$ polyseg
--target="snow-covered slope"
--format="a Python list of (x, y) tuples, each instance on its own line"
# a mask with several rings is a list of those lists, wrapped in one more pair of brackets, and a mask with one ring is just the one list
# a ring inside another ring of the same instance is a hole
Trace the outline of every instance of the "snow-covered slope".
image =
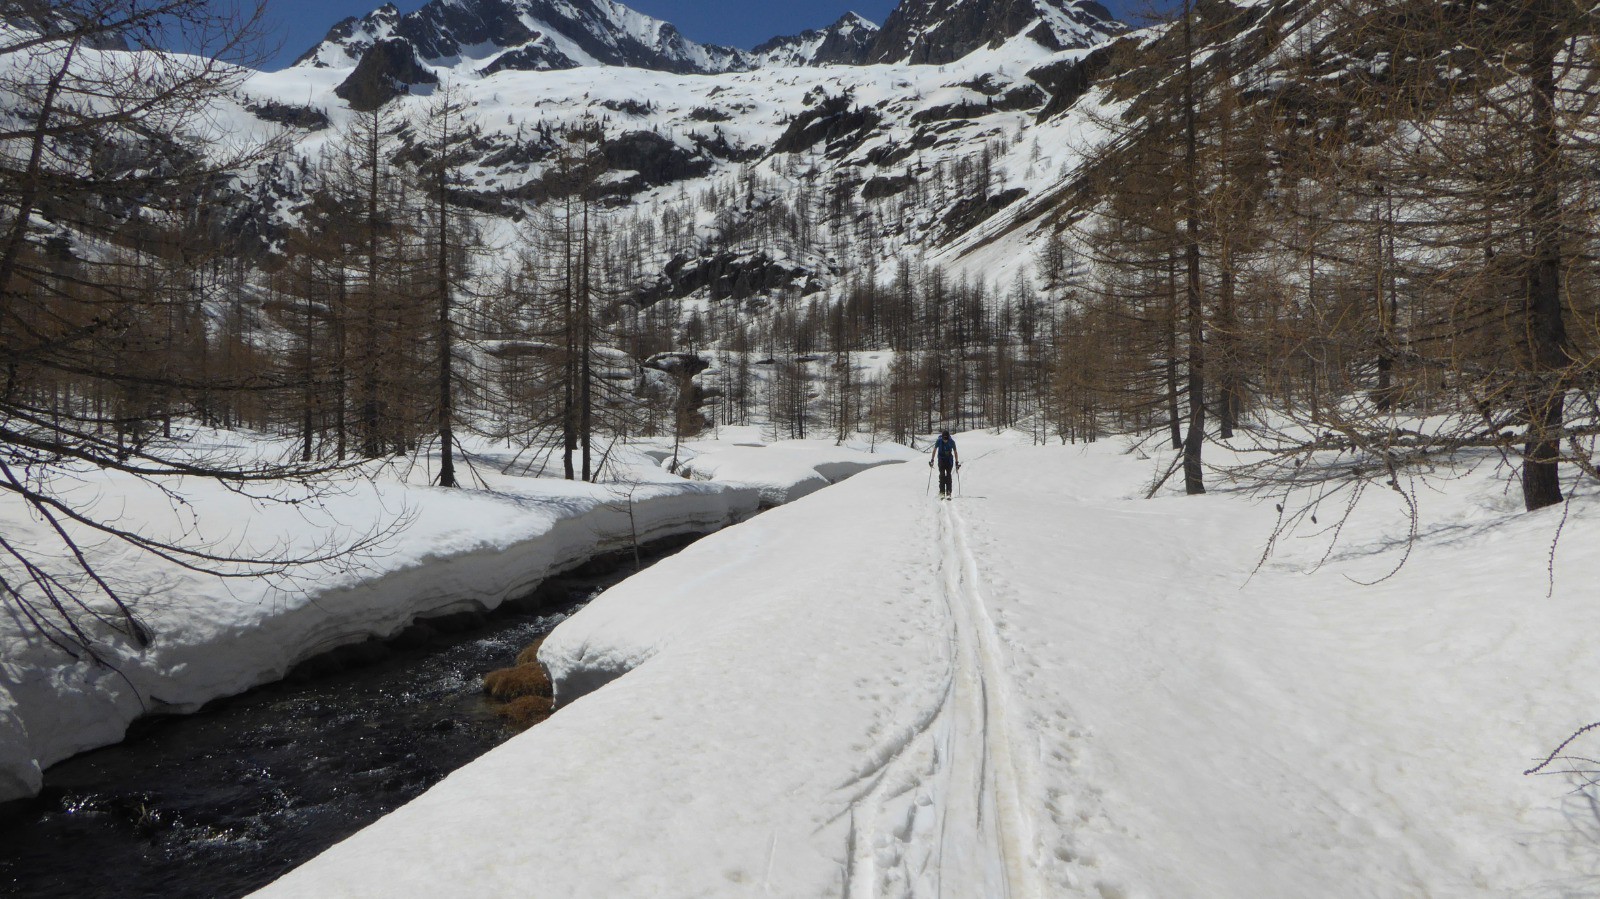
[[(617, 228), (640, 227), (673, 239), (647, 241), (622, 290), (641, 308), (664, 298), (722, 299), (708, 281), (738, 284), (737, 300), (794, 287), (811, 296), (842, 284), (842, 272), (872, 267), (888, 273), (907, 250), (949, 264), (1015, 212), (1055, 194), (1088, 152), (1080, 119), (1037, 121), (1061, 97), (1060, 82), (1090, 52), (1088, 46), (1121, 30), (1081, 0), (1025, 0), (982, 7), (909, 0), (895, 15), (972, 52), (945, 66), (914, 65), (910, 52), (889, 54), (894, 64), (856, 65), (882, 52), (888, 33), (852, 13), (825, 29), (771, 42), (758, 52), (730, 51), (686, 42), (672, 26), (607, 0), (436, 0), (409, 14), (390, 4), (339, 24), (294, 67), (257, 75), (216, 109), (211, 143), (231, 145), (286, 128), (284, 152), (235, 177), (206, 202), (222, 228), (251, 236), (248, 250), (281, 249), (316, 181), (316, 162), (354, 112), (384, 107), (398, 125), (424, 117), (438, 85), (451, 85), (482, 134), (458, 195), (488, 217), (487, 230), (505, 232), (560, 189), (549, 173), (567, 127), (586, 122), (603, 130), (600, 186)], [(804, 247), (780, 238), (759, 218), (780, 219), (802, 192), (828, 212), (806, 216), (815, 226)], [(1000, 280), (1032, 267), (1033, 236), (1025, 235), (998, 254), (1008, 265), (972, 268)], [(424, 128), (398, 128), (403, 141), (416, 141)], [(183, 134), (184, 145), (200, 149), (208, 137)], [(407, 146), (407, 160), (426, 155)]]
[[(587, 122), (603, 128), (608, 214), (621, 229), (636, 228), (657, 234), (612, 275), (642, 307), (663, 299), (749, 299), (798, 285), (803, 295), (837, 286), (842, 271), (876, 265), (886, 275), (905, 254), (956, 261), (991, 222), (1050, 193), (1073, 172), (1089, 148), (1078, 117), (1035, 121), (1050, 99), (1055, 71), (1082, 58), (1088, 50), (1052, 51), (1023, 35), (945, 66), (894, 65), (766, 68), (718, 75), (680, 75), (620, 66), (539, 72), (503, 71), (490, 75), (418, 63), (422, 70), (452, 86), (482, 132), (459, 192), (475, 197), (475, 208), (502, 211), (505, 221), (552, 196), (560, 182), (551, 176), (567, 128)], [(335, 127), (295, 132), (294, 157), (316, 159), (351, 115), (340, 92), (355, 70), (302, 66), (253, 77), (245, 88), (246, 103), (274, 108), (308, 108), (326, 116)], [(276, 220), (291, 226), (302, 169), (292, 156), (260, 174), (271, 183), (250, 192), (283, 198)], [(1024, 240), (1007, 246), (1002, 267), (973, 266), (1003, 284), (1034, 265), (1035, 251)], [(826, 197), (831, 206), (815, 212), (816, 237), (805, 246), (776, 224), (802, 203), (821, 205)], [(398, 121), (425, 117), (431, 98), (398, 91), (385, 110)], [(733, 287), (730, 295), (714, 287), (718, 278)]]
[(1299, 540), (1255, 572), (1273, 508), (1235, 495), (1141, 497), (1170, 460), (1127, 452), (1125, 443), (1036, 447), (973, 434), (961, 437), (963, 496), (948, 504), (926, 497), (922, 465), (878, 470), (708, 539), (613, 589), (551, 634), (541, 652), (567, 704), (552, 718), (260, 893), (267, 898), (440, 894), (601, 896), (974, 897), (1556, 897), (1593, 893), (1593, 790), (1520, 773), (1593, 715), (1600, 658), (1590, 646), (1600, 610), (1590, 598), (1600, 559), (1582, 548), (1600, 538), (1600, 504), (1591, 496), (1569, 509), (1549, 596), (1546, 564), (1561, 514), (1521, 515), (1488, 472), (1446, 483), (1426, 500), (1427, 529), (1401, 572), (1371, 588), (1405, 551), (1406, 521), (1374, 506), (1346, 528), (1342, 552), (1318, 570), (1323, 540)]

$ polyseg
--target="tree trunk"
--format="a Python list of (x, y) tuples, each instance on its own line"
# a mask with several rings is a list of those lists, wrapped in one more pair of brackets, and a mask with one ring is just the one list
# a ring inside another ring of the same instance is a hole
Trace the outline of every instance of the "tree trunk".
[(1178, 322), (1176, 256), (1169, 254), (1168, 267), (1168, 287), (1165, 329), (1166, 345), (1165, 375), (1167, 392), (1167, 408), (1172, 448), (1179, 451), (1184, 445), (1181, 423), (1180, 406), (1180, 394), (1178, 374), (1178, 347), (1177, 334)]
[(1230, 238), (1224, 237), (1221, 246), (1221, 257), (1219, 261), (1219, 283), (1216, 323), (1214, 330), (1220, 351), (1216, 360), (1218, 369), (1217, 378), (1220, 388), (1219, 431), (1222, 439), (1232, 439), (1242, 405), (1242, 399), (1238, 373), (1236, 309), (1235, 305), (1236, 277)]
[(1205, 435), (1205, 378), (1204, 313), (1201, 288), (1200, 220), (1198, 174), (1198, 148), (1191, 2), (1185, 0), (1183, 11), (1185, 135), (1185, 203), (1187, 207), (1187, 243), (1185, 249), (1187, 276), (1186, 286), (1189, 340), (1188, 355), (1188, 388), (1189, 424), (1183, 448), (1186, 493), (1192, 495), (1205, 493), (1202, 452)]
[(1555, 66), (1561, 43), (1553, 28), (1537, 29), (1530, 51), (1529, 70), (1533, 95), (1534, 189), (1530, 210), (1533, 228), (1533, 242), (1526, 281), (1525, 330), (1532, 378), (1523, 414), (1529, 439), (1525, 446), (1522, 482), (1526, 510), (1530, 511), (1563, 502), (1559, 471), (1560, 441), (1555, 435), (1563, 426), (1567, 338), (1562, 300), (1561, 198), (1559, 191), (1560, 140), (1555, 116), (1556, 90)]
[(564, 475), (567, 480), (575, 480), (574, 455), (577, 448), (576, 394), (577, 356), (574, 256), (572, 218), (572, 201), (570, 195), (565, 201), (563, 260), (564, 267), (563, 318), (565, 349), (563, 360), (563, 396), (562, 433)]
[(592, 342), (590, 232), (588, 200), (584, 200), (580, 256), (580, 288), (578, 309), (581, 346), (579, 369), (579, 431), (582, 447), (582, 480), (591, 483), (594, 479), (591, 463), (592, 452), (591, 448), (593, 415), (591, 386), (592, 376)]
[(437, 341), (438, 436), (440, 443), (440, 468), (439, 483), (441, 487), (454, 488), (458, 486), (454, 466), (453, 409), (453, 353), (452, 298), (449, 243), (450, 225), (448, 190), (450, 171), (449, 158), (453, 148), (451, 128), (452, 100), (447, 92), (439, 103), (438, 112), (440, 117), (435, 199), (438, 231), (436, 240), (435, 283), (438, 304)]
[(380, 197), (381, 181), (380, 124), (373, 112), (373, 120), (367, 124), (365, 161), (368, 167), (366, 231), (366, 296), (363, 310), (361, 408), (363, 455), (370, 459), (382, 456), (385, 448), (380, 433), (380, 416), (378, 394), (378, 352), (377, 348), (380, 252), (381, 240)]

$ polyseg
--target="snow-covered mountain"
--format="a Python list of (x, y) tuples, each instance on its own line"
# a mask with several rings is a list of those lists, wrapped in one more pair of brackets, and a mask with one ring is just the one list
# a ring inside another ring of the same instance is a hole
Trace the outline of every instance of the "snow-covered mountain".
[[(738, 50), (694, 43), (668, 24), (610, 0), (435, 0), (409, 14), (390, 4), (339, 23), (292, 67), (250, 75), (214, 118), (234, 134), (266, 138), (285, 128), (282, 154), (235, 177), (206, 208), (255, 250), (277, 247), (298, 226), (318, 160), (356, 113), (386, 107), (410, 161), (420, 158), (413, 125), (426, 115), (432, 86), (447, 83), (469, 111), (473, 156), (454, 195), (506, 225), (560, 192), (552, 167), (572, 126), (598, 126), (604, 169), (592, 190), (625, 220), (662, 237), (631, 253), (625, 287), (643, 307), (665, 298), (750, 299), (793, 288), (806, 297), (841, 283), (845, 272), (888, 267), (902, 251), (953, 262), (1022, 209), (1052, 195), (1081, 158), (1080, 123), (1055, 113), (1081, 92), (1091, 50), (1125, 29), (1090, 0), (905, 0), (884, 29), (852, 13), (824, 28)], [(811, 225), (773, 230), (798, 207)], [(1032, 265), (1026, 247), (996, 277)], [(694, 211), (719, 206), (714, 221)], [(206, 136), (183, 136), (199, 148)]]
[(774, 38), (749, 51), (695, 42), (684, 37), (675, 26), (610, 0), (433, 0), (419, 10), (404, 15), (392, 4), (336, 24), (321, 43), (306, 52), (296, 64), (341, 69), (357, 65), (378, 45), (399, 40), (406, 48), (387, 50), (435, 66), (469, 69), (487, 74), (506, 70), (541, 71), (600, 65), (636, 67), (675, 73), (712, 74), (778, 66), (857, 65), (875, 62), (948, 63), (982, 47), (995, 47), (1024, 34), (1052, 51), (1092, 46), (1126, 30), (1095, 0), (905, 0), (882, 28), (851, 11), (829, 27)]
[(752, 57), (742, 51), (694, 42), (684, 37), (674, 26), (609, 0), (435, 0), (404, 16), (390, 3), (363, 17), (346, 19), (333, 27), (324, 41), (304, 54), (296, 65), (337, 68), (356, 65), (376, 46), (387, 41), (402, 41), (418, 59), (432, 64), (491, 72), (505, 70), (541, 71), (600, 65), (639, 67), (677, 73), (711, 73), (750, 68)]
[(835, 65), (950, 63), (982, 48), (998, 48), (1015, 39), (1051, 52), (1092, 47), (1126, 30), (1093, 0), (903, 0), (884, 29), (852, 12), (825, 28), (774, 38), (749, 51), (693, 42), (671, 25), (610, 0), (433, 0), (413, 13), (403, 14), (392, 3), (334, 26), (323, 41), (305, 53), (294, 67), (349, 71), (335, 95), (357, 110), (373, 109), (411, 91), (414, 86), (436, 84), (446, 71), (454, 78), (492, 76), (505, 71), (538, 72), (590, 67), (622, 67), (678, 74), (724, 74), (762, 69)]
[(774, 38), (754, 48), (753, 53), (763, 67), (790, 66), (809, 66), (835, 64), (856, 65), (866, 63), (881, 31), (880, 27), (852, 11), (845, 15), (832, 25), (824, 29), (807, 30), (797, 35)]
[(1096, 45), (1127, 30), (1096, 0), (904, 0), (890, 15), (867, 58), (872, 63), (946, 64), (984, 47), (995, 48), (1022, 34), (1051, 50), (1064, 50)]
[[(940, 251), (1023, 199), (1045, 195), (1063, 170), (1061, 125), (1045, 123), (1090, 50), (1127, 30), (1091, 0), (904, 0), (883, 29), (853, 12), (826, 27), (768, 41), (750, 51), (696, 44), (665, 23), (608, 0), (436, 0), (408, 15), (391, 5), (340, 23), (292, 68), (251, 79), (252, 108), (282, 113), (300, 107), (336, 125), (348, 110), (370, 110), (393, 102), (402, 119), (421, 113), (427, 86), (448, 82), (466, 99), (481, 130), (472, 185), (462, 187), (478, 207), (516, 216), (521, 205), (553, 196), (548, 170), (564, 129), (583, 121), (600, 122), (609, 172), (601, 189), (612, 205), (659, 205), (665, 195), (722, 191), (730, 181), (750, 176), (767, 184), (771, 203), (792, 204), (795, 189), (821, 189), (866, 205), (880, 230), (861, 245), (880, 263), (904, 246)], [(779, 285), (803, 284), (807, 293), (832, 283), (840, 269), (868, 265), (867, 258), (835, 259), (728, 242), (725, 235), (699, 247), (694, 238), (641, 253), (647, 301), (729, 288), (739, 298)], [(297, 187), (286, 182), (267, 189), (292, 210)], [(722, 216), (730, 227), (762, 213), (729, 209)], [(313, 131), (296, 142), (311, 156), (323, 138)], [(813, 169), (804, 180), (794, 174), (800, 159)]]

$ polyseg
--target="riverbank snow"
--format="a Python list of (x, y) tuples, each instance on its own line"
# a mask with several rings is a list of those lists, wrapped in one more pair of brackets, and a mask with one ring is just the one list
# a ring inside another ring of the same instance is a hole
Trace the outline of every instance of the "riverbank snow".
[(1569, 506), (1550, 596), (1547, 565), (1562, 510), (1523, 515), (1488, 468), (1425, 493), (1423, 534), (1403, 569), (1372, 587), (1403, 554), (1405, 526), (1382, 501), (1363, 507), (1324, 566), (1324, 539), (1295, 539), (1255, 571), (1276, 515), (1271, 504), (1235, 495), (1141, 497), (1168, 464), (1110, 441), (1087, 447), (1034, 447), (972, 434), (962, 439), (964, 495), (947, 504), (926, 496), (923, 465), (884, 468), (706, 539), (614, 588), (555, 630), (540, 651), (565, 703), (553, 718), (452, 775), (431, 791), (262, 891), (261, 897), (440, 895), (909, 897), (1572, 896), (1600, 889), (1593, 791), (1573, 793), (1569, 780), (1521, 775), (1576, 727), (1595, 717), (1600, 658), (1589, 637), (1600, 624), (1591, 589), (1599, 573), (1600, 503), (1583, 496)]
[[(38, 792), (42, 768), (76, 753), (119, 741), (131, 721), (148, 711), (191, 711), (208, 701), (280, 678), (300, 661), (344, 644), (392, 636), (419, 618), (489, 608), (530, 593), (544, 579), (599, 554), (674, 535), (712, 531), (756, 513), (762, 492), (755, 487), (686, 479), (661, 470), (659, 447), (644, 445), (619, 451), (617, 482), (591, 485), (542, 476), (511, 452), (478, 446), (462, 475), (475, 489), (448, 490), (427, 486), (433, 475), (423, 467), (386, 469), (372, 477), (352, 477), (312, 494), (274, 487), (278, 501), (258, 501), (199, 478), (170, 483), (188, 504), (179, 508), (152, 486), (99, 471), (75, 474), (94, 508), (152, 534), (182, 535), (193, 544), (297, 558), (373, 535), (378, 542), (358, 554), (283, 577), (227, 579), (204, 575), (97, 540), (84, 541), (92, 561), (115, 583), (155, 636), (147, 650), (102, 629), (111, 668), (73, 659), (41, 638), (13, 606), (0, 607), (0, 801)], [(818, 468), (837, 478), (890, 461), (890, 457), (828, 447), (790, 449), (780, 442), (771, 449), (797, 461), (785, 490), (819, 477)], [(0, 526), (13, 543), (49, 546), (40, 524), (15, 502), (0, 506)], [(271, 448), (237, 444), (235, 450), (270, 452)], [(227, 435), (209, 434), (200, 439), (237, 441)]]
[(923, 454), (894, 443), (869, 444), (855, 439), (841, 446), (831, 439), (789, 440), (773, 443), (762, 440), (762, 429), (757, 427), (723, 427), (714, 440), (690, 441), (681, 455), (680, 473), (695, 480), (705, 480), (735, 486), (750, 487), (759, 491), (763, 506), (770, 507), (785, 504), (816, 492), (858, 472), (862, 454), (901, 461), (922, 458)]

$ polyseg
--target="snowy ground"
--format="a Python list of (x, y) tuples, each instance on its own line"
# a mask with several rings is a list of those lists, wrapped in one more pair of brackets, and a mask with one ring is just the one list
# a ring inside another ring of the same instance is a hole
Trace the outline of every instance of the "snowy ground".
[(1424, 539), (1400, 574), (1366, 588), (1397, 559), (1396, 522), (1378, 504), (1347, 528), (1343, 551), (1314, 572), (1323, 543), (1296, 539), (1252, 578), (1273, 507), (1230, 494), (1139, 499), (1167, 460), (1124, 453), (1122, 443), (1037, 448), (973, 434), (963, 439), (965, 495), (948, 504), (927, 497), (923, 465), (889, 466), (722, 532), (618, 586), (556, 630), (541, 651), (567, 704), (552, 718), (260, 893), (267, 897), (435, 895), (988, 897), (1571, 896), (1600, 892), (1600, 821), (1566, 780), (1520, 774), (1596, 710), (1600, 656), (1588, 643), (1600, 620), (1591, 589), (1599, 572), (1600, 502), (1573, 502), (1547, 597), (1548, 550), (1562, 511), (1524, 516), (1487, 470), (1424, 495)]
[[(298, 556), (393, 528), (379, 543), (352, 557), (298, 571), (295, 577), (233, 580), (201, 575), (103, 541), (85, 541), (90, 558), (117, 586), (156, 636), (145, 652), (107, 632), (104, 652), (118, 670), (73, 660), (43, 641), (12, 605), (0, 606), (0, 802), (38, 791), (42, 768), (78, 752), (119, 741), (129, 722), (148, 710), (184, 711), (280, 677), (299, 661), (344, 644), (395, 634), (418, 618), (497, 606), (508, 599), (529, 594), (543, 579), (604, 552), (676, 534), (714, 530), (755, 513), (764, 496), (786, 496), (896, 459), (821, 443), (763, 445), (755, 429), (728, 429), (723, 440), (699, 441), (690, 451), (711, 467), (723, 452), (781, 454), (782, 466), (732, 465), (740, 483), (691, 481), (664, 471), (657, 462), (671, 450), (647, 444), (619, 451), (620, 482), (587, 484), (535, 476), (517, 456), (504, 448), (479, 447), (463, 476), (477, 487), (452, 491), (427, 486), (433, 474), (421, 466), (348, 479), (307, 503), (260, 502), (196, 478), (165, 485), (182, 492), (182, 507), (149, 485), (95, 470), (61, 475), (56, 486), (81, 507), (145, 531), (248, 554)], [(8, 540), (46, 552), (51, 544), (43, 527), (15, 502), (0, 504), (0, 524)], [(238, 443), (226, 435), (200, 434), (197, 445)], [(225, 448), (272, 454), (271, 444), (245, 444)], [(278, 499), (301, 497), (285, 487)]]

